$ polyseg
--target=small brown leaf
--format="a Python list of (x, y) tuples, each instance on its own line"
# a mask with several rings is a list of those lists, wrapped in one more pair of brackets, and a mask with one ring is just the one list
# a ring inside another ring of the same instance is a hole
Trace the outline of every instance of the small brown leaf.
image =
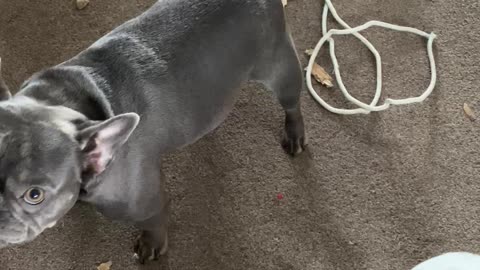
[(81, 10), (85, 8), (89, 3), (89, 0), (76, 0), (76, 5), (77, 9)]
[(110, 261), (108, 261), (108, 262), (100, 264), (97, 268), (97, 270), (110, 270), (111, 266), (112, 266), (112, 262)]
[(333, 80), (331, 76), (325, 71), (325, 69), (316, 63), (314, 63), (312, 70), (312, 75), (315, 79), (318, 82), (324, 85), (328, 88), (334, 87), (333, 86)]
[(476, 119), (475, 113), (474, 112), (471, 108), (467, 103), (464, 103), (464, 104), (463, 108), (466, 115), (471, 121), (475, 121)]

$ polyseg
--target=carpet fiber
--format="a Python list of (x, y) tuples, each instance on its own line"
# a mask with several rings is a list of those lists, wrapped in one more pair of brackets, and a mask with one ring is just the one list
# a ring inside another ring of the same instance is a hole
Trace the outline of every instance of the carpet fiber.
[[(310, 149), (297, 159), (291, 159), (283, 153), (278, 141), (283, 121), (282, 111), (270, 92), (255, 84), (246, 85), (233, 113), (220, 128), (197, 143), (166, 158), (163, 165), (169, 191), (173, 199), (170, 231), (171, 243), (169, 255), (160, 262), (139, 268), (132, 259), (132, 245), (136, 232), (133, 228), (104, 219), (88, 205), (78, 205), (56, 226), (31, 243), (17, 248), (0, 250), (0, 270), (54, 269), (93, 270), (99, 263), (112, 260), (112, 270), (153, 269), (197, 270), (315, 270), (339, 269), (407, 270), (422, 260), (444, 252), (461, 250), (480, 253), (480, 182), (479, 126), (465, 117), (462, 107), (465, 102), (480, 113), (478, 94), (480, 67), (480, 5), (478, 0), (333, 0), (334, 4), (344, 20), (353, 26), (375, 19), (435, 32), (439, 36), (434, 50), (438, 60), (439, 82), (431, 97), (424, 104), (395, 107), (385, 112), (359, 116), (336, 116), (319, 107), (305, 91), (302, 98)], [(153, 0), (93, 0), (85, 10), (77, 11), (70, 0), (0, 0), (0, 53), (6, 80), (14, 89), (33, 72), (68, 59), (123, 21), (140, 13), (151, 4)], [(429, 74), (425, 40), (416, 36), (377, 29), (365, 32), (383, 56), (385, 96), (397, 98), (420, 94), (428, 86)], [(352, 92), (366, 102), (373, 96), (375, 84), (373, 59), (366, 48), (353, 37), (341, 37), (336, 44), (345, 83)], [(302, 51), (313, 46), (321, 36), (320, 20), (323, 0), (290, 0), (287, 9), (289, 24), (303, 64), (307, 61)], [(347, 106), (337, 88), (330, 90), (317, 87), (326, 100), (340, 106)], [(324, 50), (317, 61), (331, 71), (330, 60)], [(284, 195), (283, 200), (276, 200), (279, 193)]]

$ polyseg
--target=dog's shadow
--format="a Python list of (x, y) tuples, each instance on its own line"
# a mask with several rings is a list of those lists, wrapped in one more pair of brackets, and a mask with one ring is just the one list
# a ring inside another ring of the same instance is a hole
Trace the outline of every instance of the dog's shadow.
[[(322, 172), (314, 157), (315, 149), (310, 147), (298, 157), (292, 158), (285, 154), (280, 145), (279, 136), (283, 123), (283, 115), (272, 95), (257, 88), (246, 91), (258, 91), (252, 95), (243, 94), (231, 116), (221, 128), (193, 145), (166, 159), (164, 165), (168, 189), (172, 197), (169, 256), (163, 257), (160, 263), (142, 266), (137, 269), (302, 269), (314, 265), (334, 265), (340, 269), (362, 266), (364, 257), (359, 247), (352, 244), (338, 227), (328, 206), (328, 194), (324, 194), (320, 176)], [(285, 194), (285, 199), (279, 200), (277, 194)], [(244, 117), (254, 115), (255, 119)]]

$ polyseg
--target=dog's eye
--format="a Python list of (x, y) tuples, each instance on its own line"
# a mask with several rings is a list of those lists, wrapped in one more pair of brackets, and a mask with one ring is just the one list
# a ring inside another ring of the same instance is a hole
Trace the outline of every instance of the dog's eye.
[(24, 195), (24, 201), (31, 205), (37, 205), (41, 203), (45, 198), (45, 194), (43, 190), (39, 188), (35, 187), (28, 189)]

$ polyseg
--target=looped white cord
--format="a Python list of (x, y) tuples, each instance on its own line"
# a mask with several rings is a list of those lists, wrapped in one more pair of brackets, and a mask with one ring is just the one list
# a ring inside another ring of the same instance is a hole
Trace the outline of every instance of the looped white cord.
[[(431, 93), (435, 86), (437, 78), (435, 60), (433, 53), (433, 42), (436, 37), (434, 33), (429, 34), (414, 28), (400, 26), (378, 21), (370, 21), (358, 27), (352, 28), (340, 18), (330, 0), (325, 0), (325, 4), (323, 12), (322, 27), (323, 36), (314, 49), (308, 64), (306, 78), (308, 88), (310, 93), (318, 103), (331, 112), (339, 114), (367, 114), (373, 111), (382, 111), (387, 109), (392, 105), (402, 105), (423, 102)], [(371, 27), (376, 26), (402, 32), (408, 32), (428, 38), (427, 50), (430, 63), (431, 75), (431, 81), (426, 91), (421, 96), (402, 99), (393, 99), (387, 98), (383, 105), (377, 105), (382, 91), (382, 64), (380, 55), (374, 46), (364, 37), (359, 32)], [(337, 35), (347, 35), (352, 34), (368, 47), (371, 52), (375, 56), (377, 72), (377, 83), (375, 95), (371, 103), (366, 104), (351, 96), (344, 85), (339, 68), (338, 61), (335, 54), (335, 45), (332, 36)], [(336, 79), (342, 92), (349, 101), (360, 107), (356, 109), (342, 109), (333, 107), (324, 101), (315, 91), (312, 84), (312, 69), (318, 54), (323, 45), (328, 42)], [(329, 10), (333, 16), (345, 29), (341, 30), (337, 29), (332, 29), (327, 32), (327, 19)]]

